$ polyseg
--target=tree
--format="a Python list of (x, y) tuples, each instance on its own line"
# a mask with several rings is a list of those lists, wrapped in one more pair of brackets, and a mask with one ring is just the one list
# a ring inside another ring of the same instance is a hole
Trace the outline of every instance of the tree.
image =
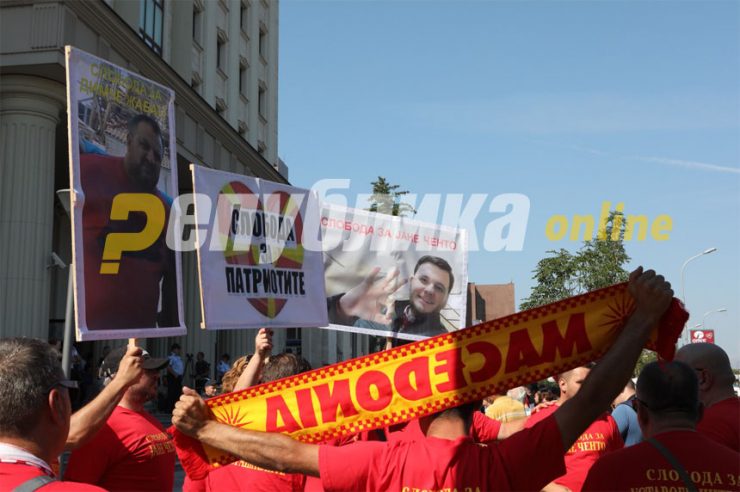
[[(624, 246), (624, 225), (623, 214), (615, 211), (610, 213), (604, 228), (600, 230), (595, 239), (586, 240), (580, 250), (574, 254), (564, 249), (547, 251), (550, 256), (539, 261), (534, 271), (533, 279), (537, 281), (528, 298), (524, 299), (520, 306), (521, 310), (529, 309), (628, 280), (629, 272), (622, 266), (630, 260)], [(612, 233), (616, 227), (618, 233), (612, 237)]]
[(410, 192), (406, 190), (399, 190), (400, 185), (395, 184), (393, 185), (383, 177), (379, 176), (377, 180), (372, 182), (372, 195), (370, 199), (370, 206), (369, 211), (402, 217), (409, 213), (417, 213), (412, 205), (401, 201), (403, 196)]

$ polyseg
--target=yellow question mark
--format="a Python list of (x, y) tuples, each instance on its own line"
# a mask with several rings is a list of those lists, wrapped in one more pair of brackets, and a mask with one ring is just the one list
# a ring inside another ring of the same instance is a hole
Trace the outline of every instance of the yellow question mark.
[(147, 217), (146, 225), (142, 231), (134, 233), (109, 233), (106, 238), (100, 270), (100, 274), (117, 274), (119, 269), (122, 251), (141, 251), (152, 245), (160, 235), (165, 223), (165, 209), (160, 199), (156, 195), (145, 193), (122, 193), (115, 196), (111, 208), (110, 220), (127, 220), (130, 212), (140, 211), (145, 213)]

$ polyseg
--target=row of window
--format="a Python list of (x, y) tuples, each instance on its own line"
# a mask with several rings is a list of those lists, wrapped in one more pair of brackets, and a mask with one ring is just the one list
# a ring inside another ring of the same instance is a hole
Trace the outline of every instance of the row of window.
[[(139, 33), (146, 44), (158, 55), (162, 56), (162, 46), (164, 10), (164, 0), (141, 0), (140, 10)], [(192, 35), (195, 42), (202, 47), (204, 4), (199, 0), (194, 0), (193, 5), (193, 19)], [(228, 37), (222, 29), (217, 30), (216, 66), (225, 75), (226, 70)], [(247, 99), (249, 64), (244, 58), (240, 58), (239, 71), (239, 93)], [(260, 24), (258, 39), (258, 51), (263, 63), (267, 63), (267, 29), (264, 25)], [(261, 118), (267, 120), (267, 87), (261, 82), (258, 91), (258, 113)], [(249, 3), (241, 2), (240, 7), (240, 27), (245, 36), (249, 25)], [(217, 112), (223, 117), (226, 105), (222, 99), (217, 98), (216, 107)], [(197, 90), (202, 80), (198, 74), (192, 81), (192, 86)], [(258, 151), (263, 155), (267, 147), (263, 142), (259, 142)], [(239, 133), (243, 135), (246, 133), (246, 125), (240, 124)]]

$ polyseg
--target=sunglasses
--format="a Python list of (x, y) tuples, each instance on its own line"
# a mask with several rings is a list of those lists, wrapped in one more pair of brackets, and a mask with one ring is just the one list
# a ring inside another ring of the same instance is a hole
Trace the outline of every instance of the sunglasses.
[(63, 379), (56, 382), (51, 385), (46, 391), (47, 394), (53, 389), (60, 386), (66, 388), (67, 388), (70, 398), (70, 400), (75, 401), (79, 393), (79, 385), (78, 381), (74, 380)]

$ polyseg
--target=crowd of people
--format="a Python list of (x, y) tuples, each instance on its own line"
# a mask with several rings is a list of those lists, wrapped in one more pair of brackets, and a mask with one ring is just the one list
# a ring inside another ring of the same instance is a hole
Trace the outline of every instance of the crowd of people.
[[(168, 358), (157, 358), (134, 346), (111, 349), (99, 364), (105, 384), (99, 394), (77, 411), (72, 411), (73, 394), (80, 385), (63, 374), (58, 351), (45, 341), (17, 338), (0, 341), (0, 490), (16, 491), (172, 490), (177, 456), (173, 438), (144, 406), (157, 395), (157, 385), (162, 378), (183, 393), (168, 398), (174, 405), (171, 422), (182, 433), (239, 458), (232, 464), (215, 468), (203, 478), (185, 480), (184, 491), (272, 490), (459, 490), (631, 490), (652, 491), (675, 490), (740, 490), (740, 401), (733, 391), (735, 379), (727, 354), (716, 344), (695, 344), (681, 347), (673, 361), (646, 364), (633, 385), (630, 377), (651, 329), (664, 313), (673, 295), (669, 284), (654, 272), (637, 270), (630, 278), (630, 289), (637, 306), (615, 343), (595, 365), (580, 367), (553, 376), (553, 399), (537, 397), (541, 387), (523, 387), (400, 424), (318, 444), (306, 444), (281, 434), (246, 430), (215, 421), (203, 399), (309, 371), (309, 362), (291, 353), (273, 354), (271, 331), (263, 328), (256, 336), (254, 354), (238, 358), (223, 372), (221, 384), (207, 377), (210, 367), (199, 353), (196, 364), (198, 390), (181, 386), (180, 347), (173, 344)], [(59, 455), (71, 451), (65, 470), (60, 470)]]

